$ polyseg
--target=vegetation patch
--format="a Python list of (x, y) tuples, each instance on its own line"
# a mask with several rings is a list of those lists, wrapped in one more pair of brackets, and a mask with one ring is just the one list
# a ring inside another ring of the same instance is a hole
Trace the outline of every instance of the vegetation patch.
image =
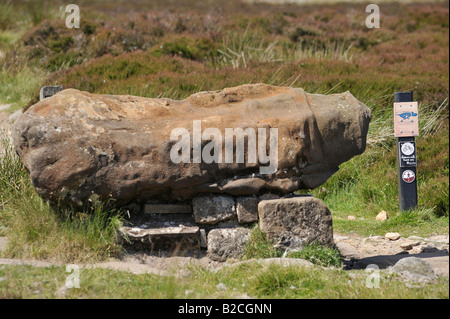
[(342, 267), (342, 259), (338, 250), (333, 247), (329, 247), (314, 243), (308, 245), (299, 251), (285, 251), (275, 248), (258, 226), (255, 226), (252, 230), (251, 235), (246, 247), (245, 256), (246, 259), (273, 258), (279, 257), (296, 258), (304, 259), (313, 263), (314, 264), (326, 267)]
[(190, 267), (188, 274), (182, 277), (146, 274), (136, 275), (130, 273), (97, 268), (79, 268), (79, 288), (66, 289), (65, 284), (68, 274), (65, 267), (50, 267), (40, 268), (29, 266), (0, 266), (0, 287), (0, 298), (110, 298), (133, 299), (182, 299), (217, 298), (232, 299), (246, 297), (256, 298), (305, 299), (309, 298), (330, 299), (349, 299), (353, 298), (370, 299), (397, 299), (401, 298), (422, 299), (448, 299), (448, 281), (442, 280), (419, 287), (412, 287), (382, 271), (380, 275), (380, 283), (378, 288), (371, 288), (366, 285), (367, 274), (364, 270), (347, 272), (339, 269), (329, 270), (318, 268), (284, 267), (273, 264), (267, 267), (254, 263), (231, 267), (226, 267), (217, 272), (213, 272), (201, 267)]
[(0, 236), (7, 236), (9, 240), (6, 249), (1, 251), (1, 257), (48, 260), (67, 263), (76, 262), (100, 261), (112, 256), (119, 256), (122, 250), (117, 237), (117, 230), (122, 224), (121, 215), (106, 204), (97, 204), (78, 212), (50, 204), (38, 196), (23, 165), (13, 149), (8, 138), (2, 137), (1, 141), (2, 151), (0, 158), (0, 184), (1, 188), (0, 197)]

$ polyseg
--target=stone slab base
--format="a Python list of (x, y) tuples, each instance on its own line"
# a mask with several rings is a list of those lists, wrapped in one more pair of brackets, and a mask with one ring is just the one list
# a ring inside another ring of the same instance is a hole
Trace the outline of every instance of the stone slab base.
[(192, 201), (175, 204), (167, 204), (149, 203), (142, 205), (134, 205), (129, 224), (122, 228), (123, 233), (128, 237), (127, 245), (135, 249), (157, 252), (163, 250), (172, 253), (206, 249), (211, 258), (222, 261), (231, 258), (239, 258), (243, 255), (246, 244), (250, 237), (250, 228), (257, 223), (262, 231), (275, 246), (282, 249), (302, 249), (305, 245), (315, 242), (326, 245), (333, 243), (333, 236), (331, 214), (322, 201), (311, 196), (294, 194), (280, 198), (274, 194), (265, 194), (261, 196), (235, 196), (216, 194), (208, 194), (194, 198)]

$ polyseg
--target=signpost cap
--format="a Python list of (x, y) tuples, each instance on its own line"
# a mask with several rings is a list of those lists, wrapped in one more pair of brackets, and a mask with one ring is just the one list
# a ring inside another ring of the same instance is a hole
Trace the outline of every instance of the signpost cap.
[(409, 102), (413, 101), (413, 91), (406, 91), (404, 92), (395, 92), (394, 95), (394, 102)]

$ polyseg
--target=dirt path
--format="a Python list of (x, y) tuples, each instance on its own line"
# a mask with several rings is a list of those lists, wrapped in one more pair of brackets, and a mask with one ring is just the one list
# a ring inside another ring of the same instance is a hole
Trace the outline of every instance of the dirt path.
[(412, 236), (405, 238), (400, 236), (398, 239), (393, 240), (383, 236), (375, 236), (363, 237), (355, 235), (341, 235), (335, 234), (335, 241), (336, 245), (345, 259), (345, 264), (347, 269), (365, 269), (369, 264), (374, 264), (383, 269), (393, 265), (402, 258), (411, 257), (417, 257), (426, 260), (430, 265), (438, 276), (449, 276), (449, 235), (438, 235), (427, 237)]
[[(390, 240), (380, 236), (363, 237), (355, 235), (335, 235), (335, 242), (344, 258), (344, 269), (364, 269), (371, 264), (377, 265), (380, 269), (384, 269), (395, 264), (399, 260), (406, 257), (419, 257), (429, 262), (436, 275), (449, 277), (449, 262), (448, 245), (449, 235), (434, 236), (426, 238), (418, 237), (400, 238), (396, 240)], [(127, 254), (120, 259), (113, 259), (109, 261), (100, 263), (79, 265), (81, 267), (89, 267), (104, 268), (140, 274), (147, 273), (161, 275), (172, 275), (183, 276), (189, 273), (187, 265), (195, 265), (215, 271), (228, 264), (211, 260), (207, 256), (195, 257), (162, 257), (152, 256), (142, 253)], [(30, 265), (38, 267), (59, 266), (64, 266), (64, 264), (51, 263), (43, 261), (0, 258), (0, 264), (13, 265)], [(7, 241), (6, 237), (0, 237), (0, 250), (6, 246)]]

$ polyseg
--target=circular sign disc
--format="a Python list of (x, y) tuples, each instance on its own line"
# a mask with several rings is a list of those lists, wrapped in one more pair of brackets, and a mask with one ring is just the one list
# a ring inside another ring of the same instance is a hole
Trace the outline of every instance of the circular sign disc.
[(412, 143), (408, 142), (401, 145), (401, 151), (404, 155), (408, 156), (413, 154), (414, 152), (414, 145)]
[(402, 178), (404, 182), (408, 183), (412, 183), (415, 179), (415, 173), (411, 170), (405, 170), (402, 174)]

